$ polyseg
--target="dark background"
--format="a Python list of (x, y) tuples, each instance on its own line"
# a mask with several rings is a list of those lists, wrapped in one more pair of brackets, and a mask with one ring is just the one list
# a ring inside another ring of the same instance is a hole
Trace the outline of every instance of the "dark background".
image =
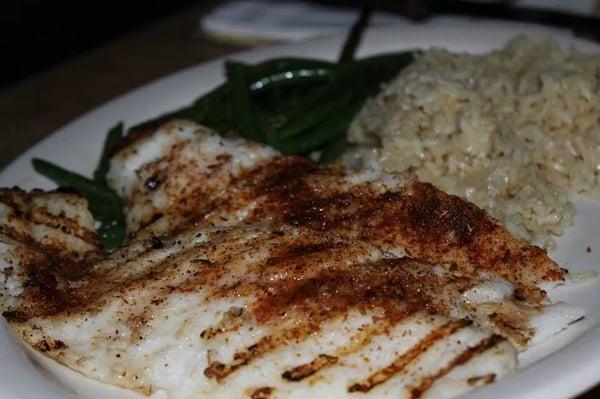
[[(143, 27), (193, 5), (205, 10), (223, 2), (214, 0), (131, 0), (113, 1), (83, 0), (79, 1), (51, 0), (2, 0), (0, 15), (0, 47), (2, 54), (0, 65), (0, 90), (46, 69)], [(600, 20), (559, 14), (551, 12), (545, 13), (538, 10), (515, 9), (509, 0), (500, 0), (493, 2), (445, 0), (312, 0), (318, 3), (356, 7), (366, 2), (378, 9), (399, 13), (417, 19), (424, 19), (433, 14), (457, 14), (541, 23), (572, 28), (576, 28), (578, 34), (594, 39), (600, 39)]]
[(0, 13), (0, 47), (3, 55), (0, 64), (0, 88), (7, 86), (35, 73), (42, 71), (63, 61), (157, 20), (199, 1), (187, 0), (106, 1), (86, 0), (79, 1), (25, 0), (2, 0), (2, 9)]

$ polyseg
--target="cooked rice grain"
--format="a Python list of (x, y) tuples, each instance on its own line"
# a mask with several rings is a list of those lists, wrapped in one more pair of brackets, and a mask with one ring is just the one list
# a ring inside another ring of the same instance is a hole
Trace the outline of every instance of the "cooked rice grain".
[(438, 49), (426, 51), (373, 99), (368, 101), (350, 126), (350, 140), (363, 147), (346, 156), (346, 162), (353, 163), (359, 156), (364, 163), (377, 164), (387, 170), (413, 173), (421, 180), (431, 182), (446, 191), (466, 198), (484, 208), (519, 235), (551, 249), (554, 245), (551, 235), (560, 235), (572, 222), (574, 209), (570, 199), (574, 193), (600, 198), (598, 171), (600, 167), (600, 57), (581, 54), (574, 50), (563, 50), (552, 40), (535, 41), (526, 37), (517, 37), (508, 43), (504, 49), (481, 55), (458, 54)]

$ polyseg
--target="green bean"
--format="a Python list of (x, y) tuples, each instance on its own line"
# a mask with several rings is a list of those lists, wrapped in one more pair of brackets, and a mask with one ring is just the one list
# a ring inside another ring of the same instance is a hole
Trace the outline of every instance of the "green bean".
[(315, 104), (315, 106), (305, 112), (298, 117), (290, 119), (290, 121), (283, 126), (278, 132), (279, 136), (283, 139), (288, 139), (298, 135), (308, 129), (316, 125), (328, 117), (335, 111), (338, 109), (343, 101), (336, 99), (325, 99), (319, 104)]
[[(251, 81), (255, 81), (270, 75), (291, 70), (308, 69), (330, 68), (334, 65), (332, 62), (306, 58), (290, 57), (272, 58), (271, 59), (251, 65), (249, 64), (243, 64), (248, 67), (248, 79)], [(228, 74), (228, 66), (243, 63), (239, 62), (231, 62), (231, 61), (225, 64), (226, 74)]]
[(250, 84), (250, 88), (254, 93), (258, 93), (263, 90), (270, 89), (277, 87), (283, 87), (292, 85), (318, 82), (326, 80), (330, 78), (332, 69), (328, 68), (305, 69), (291, 70), (276, 73), (256, 80)]
[(94, 173), (94, 180), (101, 183), (106, 184), (106, 175), (108, 171), (110, 158), (115, 147), (121, 140), (123, 136), (123, 124), (124, 123), (120, 122), (109, 130), (104, 142), (103, 150), (97, 167)]
[(216, 104), (218, 104), (225, 100), (229, 99), (231, 95), (231, 85), (227, 82), (225, 82), (216, 87), (212, 90), (194, 101), (190, 108), (200, 108), (200, 110), (204, 112), (208, 109)]
[(97, 231), (97, 232), (100, 237), (102, 245), (105, 250), (111, 250), (116, 248), (120, 246), (123, 242), (126, 236), (126, 228), (123, 218), (118, 220), (112, 220), (102, 221)]
[[(347, 61), (334, 66), (331, 62), (293, 57), (272, 59), (252, 65), (239, 62), (227, 62), (226, 67), (228, 80), (197, 100), (190, 106), (162, 116), (152, 122), (157, 124), (176, 117), (189, 118), (223, 133), (234, 131), (251, 140), (264, 142), (284, 152), (303, 153), (319, 143), (326, 144), (313, 132), (322, 125), (331, 127), (330, 115), (338, 113), (349, 102), (361, 102), (378, 91), (382, 83), (392, 78), (414, 59), (411, 51), (373, 56), (354, 61)], [(358, 42), (355, 35), (346, 42), (345, 55), (354, 51)], [(266, 91), (272, 93), (265, 96)]]
[(359, 101), (345, 107), (345, 110), (339, 109), (333, 113), (321, 123), (310, 130), (297, 137), (281, 141), (278, 149), (285, 153), (300, 154), (304, 154), (317, 149), (326, 143), (345, 135), (348, 127), (360, 105)]
[[(237, 127), (233, 115), (232, 93), (231, 82), (229, 81), (218, 86), (206, 94), (198, 98), (189, 106), (163, 114), (158, 117), (133, 126), (128, 130), (128, 134), (135, 132), (151, 129), (174, 118), (188, 118), (211, 127), (224, 133)], [(246, 78), (252, 88), (256, 88), (259, 92), (260, 81), (264, 80), (263, 85), (264, 89), (298, 83), (295, 79), (301, 80), (305, 83), (316, 81), (326, 78), (326, 70), (332, 66), (332, 62), (311, 59), (288, 57), (272, 59), (253, 65), (249, 65), (237, 62), (226, 62), (226, 70), (229, 76), (229, 70), (237, 65), (242, 65), (246, 67), (247, 74)], [(288, 81), (281, 80), (289, 70), (294, 77)], [(273, 82), (265, 85), (268, 80)]]
[(339, 63), (349, 62), (353, 59), (363, 33), (367, 25), (371, 15), (372, 11), (369, 6), (365, 5), (361, 10), (359, 17), (355, 23), (352, 27), (346, 40), (344, 44), (338, 60)]
[(346, 150), (348, 145), (346, 136), (342, 136), (327, 143), (319, 157), (318, 162), (323, 163), (331, 163), (337, 160)]
[(34, 158), (32, 162), (34, 169), (39, 173), (49, 178), (61, 186), (74, 189), (85, 195), (96, 199), (100, 199), (109, 201), (119, 197), (115, 193), (106, 186), (100, 183), (75, 173), (66, 170), (54, 164), (40, 159)]
[[(327, 142), (336, 138), (344, 134), (345, 132), (338, 129), (324, 128), (305, 133), (301, 136), (286, 140), (280, 142), (276, 149), (286, 154), (298, 154), (303, 155), (317, 149)], [(329, 123), (320, 126), (330, 125)]]
[(394, 77), (414, 60), (414, 52), (402, 52), (375, 56), (356, 61), (356, 67), (364, 74), (368, 77), (380, 82), (384, 82)]
[[(339, 103), (346, 99), (342, 93), (351, 92), (350, 96), (363, 100), (370, 95), (379, 90), (381, 83), (387, 79), (387, 75), (380, 70), (392, 61), (397, 64), (407, 62), (410, 56), (403, 55), (374, 58), (340, 65), (331, 73), (331, 80), (329, 84), (324, 84), (305, 98), (304, 104), (300, 104), (287, 122), (279, 130), (279, 134), (283, 139), (293, 137), (321, 122), (336, 106), (335, 102)], [(370, 71), (374, 71), (371, 77), (367, 76)]]
[(240, 127), (240, 135), (251, 140), (261, 142), (264, 136), (260, 130), (255, 115), (256, 110), (251, 100), (247, 82), (247, 67), (242, 64), (237, 63), (229, 66), (230, 76), (230, 82), (232, 90), (234, 109), (239, 113)]
[(265, 143), (274, 148), (277, 149), (281, 146), (281, 138), (277, 135), (276, 131), (266, 119), (265, 113), (260, 112), (256, 114), (259, 128), (263, 131), (265, 138)]

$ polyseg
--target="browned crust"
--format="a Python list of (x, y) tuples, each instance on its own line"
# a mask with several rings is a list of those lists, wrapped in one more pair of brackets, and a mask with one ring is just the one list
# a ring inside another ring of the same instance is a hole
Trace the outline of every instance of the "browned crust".
[[(235, 212), (254, 202), (257, 207), (243, 221), (291, 225), (335, 234), (344, 237), (364, 241), (386, 250), (404, 249), (414, 258), (428, 263), (445, 265), (463, 276), (470, 277), (485, 269), (505, 278), (516, 286), (517, 295), (532, 305), (537, 305), (546, 300), (546, 293), (536, 286), (543, 281), (563, 281), (565, 271), (550, 259), (544, 250), (515, 237), (478, 207), (458, 197), (446, 194), (429, 184), (418, 182), (408, 183), (404, 186), (384, 189), (371, 182), (350, 185), (345, 180), (349, 173), (336, 165), (321, 165), (305, 158), (294, 156), (279, 156), (263, 161), (255, 167), (244, 171), (237, 177), (224, 173), (223, 162), (234, 162), (230, 159), (218, 161), (216, 167), (200, 176), (190, 176), (190, 185), (181, 190), (166, 191), (171, 200), (168, 208), (154, 211), (174, 222), (173, 230), (185, 229), (189, 224), (219, 225), (227, 222)], [(160, 173), (187, 173), (185, 165), (172, 166), (168, 162), (162, 164)], [(157, 165), (147, 165), (148, 169), (144, 172), (150, 176), (157, 172)], [(164, 157), (177, 158), (177, 148)], [(140, 191), (132, 201), (149, 194)]]
[[(306, 159), (294, 157), (280, 157), (248, 173), (241, 180), (251, 181), (252, 190), (248, 197), (260, 199), (260, 205), (250, 220), (266, 220), (335, 233), (370, 242), (387, 249), (405, 248), (410, 256), (429, 263), (456, 265), (461, 272), (471, 274), (474, 267), (480, 267), (496, 272), (516, 285), (520, 295), (533, 303), (538, 303), (545, 299), (545, 293), (537, 288), (535, 284), (545, 281), (561, 281), (564, 277), (564, 271), (548, 258), (544, 250), (516, 238), (478, 207), (458, 197), (447, 194), (426, 183), (414, 182), (404, 189), (381, 192), (368, 183), (348, 188), (335, 188), (335, 183), (342, 175), (340, 168), (317, 165)], [(315, 181), (324, 177), (326, 186), (321, 188)]]
[(32, 317), (42, 317), (51, 316), (70, 309), (75, 309), (88, 303), (89, 298), (70, 288), (70, 282), (78, 280), (84, 276), (95, 260), (95, 255), (86, 258), (62, 256), (54, 252), (40, 251), (26, 247), (16, 249), (22, 268), (22, 272), (26, 279), (23, 292), (20, 299), (22, 306), (18, 309), (12, 309), (4, 312), (3, 316), (11, 323), (24, 323)]

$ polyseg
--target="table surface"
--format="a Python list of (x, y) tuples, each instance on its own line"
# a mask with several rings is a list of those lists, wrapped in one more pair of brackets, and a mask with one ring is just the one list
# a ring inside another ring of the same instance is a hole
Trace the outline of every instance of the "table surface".
[[(243, 46), (214, 40), (198, 32), (198, 19), (209, 8), (205, 5), (196, 5), (166, 18), (137, 31), (19, 83), (0, 92), (0, 130), (4, 141), (0, 149), (0, 168), (4, 167), (29, 147), (78, 116), (134, 88), (187, 67), (243, 49)], [(600, 398), (599, 386), (578, 399)]]
[(6, 89), (0, 92), (0, 130), (4, 142), (0, 148), (0, 169), (6, 165), (29, 147), (73, 119), (113, 98), (141, 85), (184, 68), (242, 49), (240, 46), (218, 42), (197, 33), (199, 16), (208, 8), (203, 5), (198, 5), (172, 15), (143, 29), (128, 35)]

